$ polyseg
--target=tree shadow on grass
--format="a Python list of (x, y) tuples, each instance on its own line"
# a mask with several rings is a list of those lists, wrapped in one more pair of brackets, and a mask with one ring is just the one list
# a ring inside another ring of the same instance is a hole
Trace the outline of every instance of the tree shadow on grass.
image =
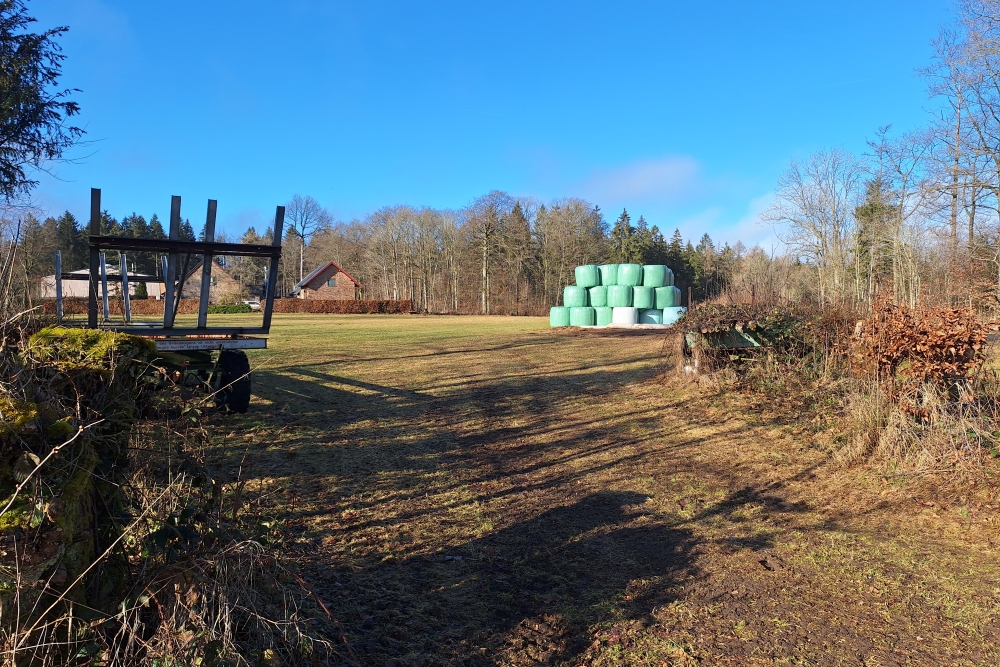
[[(580, 362), (538, 372), (516, 366), (470, 378), (449, 377), (425, 391), (408, 390), (406, 381), (377, 383), (337, 374), (328, 364), (261, 372), (255, 379), (269, 405), (256, 404), (245, 422), (288, 428), (257, 450), (243, 470), (251, 477), (279, 477), (309, 499), (302, 508), (285, 504), (278, 508), (290, 524), (312, 526), (301, 554), (307, 576), (341, 621), (365, 665), (497, 664), (529, 665), (577, 659), (590, 641), (594, 626), (604, 623), (645, 622), (654, 608), (674, 600), (681, 580), (697, 577), (695, 524), (719, 519), (735, 529), (723, 538), (722, 548), (755, 552), (772, 546), (773, 534), (741, 528), (741, 512), (748, 506), (781, 502), (767, 493), (734, 485), (727, 472), (710, 470), (688, 454), (713, 441), (741, 438), (738, 427), (718, 422), (708, 433), (670, 434), (663, 418), (664, 404), (615, 403), (623, 387), (652, 380), (663, 369), (637, 363), (649, 359), (638, 355), (590, 367)], [(693, 513), (689, 522), (669, 513), (644, 512), (645, 494), (610, 490), (630, 475), (663, 474), (662, 459), (672, 460), (671, 474), (687, 471), (714, 485), (738, 491)], [(490, 512), (523, 511), (524, 520), (504, 516), (499, 530), (470, 521), (466, 514), (480, 505)], [(581, 397), (604, 397), (615, 409), (603, 410), (594, 400), (578, 410)]]
[[(651, 379), (656, 369), (626, 370), (579, 366), (568, 375), (561, 371), (532, 374), (512, 373), (500, 378), (488, 378), (432, 393), (364, 381), (313, 368), (290, 368), (286, 372), (254, 371), (255, 392), (268, 402), (251, 406), (251, 414), (230, 419), (239, 430), (260, 427), (283, 430), (280, 436), (256, 449), (250, 466), (243, 466), (244, 478), (292, 475), (301, 482), (310, 477), (335, 475), (366, 477), (376, 473), (424, 474), (429, 470), (470, 461), (470, 448), (484, 448), (514, 440), (549, 439), (562, 432), (567, 439), (597, 427), (603, 417), (585, 415), (576, 420), (563, 417), (564, 404), (600, 392), (612, 392), (629, 383)], [(516, 425), (496, 423), (514, 413), (525, 416), (525, 421)], [(641, 359), (637, 358), (620, 361), (621, 367)], [(358, 432), (357, 424), (367, 424), (367, 431)], [(652, 410), (643, 418), (655, 420)], [(622, 410), (619, 419), (631, 413)]]
[(311, 572), (318, 589), (329, 595), (350, 598), (358, 620), (347, 623), (351, 640), (365, 665), (497, 664), (531, 665), (570, 661), (590, 644), (590, 628), (598, 622), (645, 619), (653, 607), (670, 602), (672, 584), (694, 574), (691, 551), (694, 543), (689, 532), (651, 523), (641, 526), (647, 495), (609, 491), (592, 495), (445, 552), (387, 561), (361, 569), (333, 568)]

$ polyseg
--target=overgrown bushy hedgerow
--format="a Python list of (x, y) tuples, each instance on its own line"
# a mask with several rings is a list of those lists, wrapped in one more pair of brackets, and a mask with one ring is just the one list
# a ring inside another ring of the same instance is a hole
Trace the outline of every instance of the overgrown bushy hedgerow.
[[(48, 328), (29, 336), (21, 327), (6, 328), (0, 352), (0, 660), (5, 664), (179, 665), (326, 664), (337, 653), (329, 642), (305, 627), (324, 610), (292, 568), (278, 556), (283, 537), (278, 523), (263, 507), (251, 508), (240, 493), (241, 481), (222, 480), (203, 455), (213, 436), (189, 398), (170, 384), (171, 375), (157, 368), (154, 345), (146, 339), (106, 331)], [(147, 419), (137, 402), (155, 391), (160, 406), (175, 400), (183, 409), (166, 409)]]
[(853, 391), (847, 399), (849, 417), (845, 445), (838, 455), (847, 463), (874, 459), (922, 471), (961, 471), (984, 470), (983, 465), (1000, 455), (1000, 382), (994, 373), (985, 371), (987, 328), (970, 309), (917, 307), (895, 304), (888, 295), (874, 302), (870, 315), (857, 323), (852, 338)]
[[(110, 533), (98, 519), (95, 505), (117, 507), (114, 488), (115, 472), (123, 464), (131, 426), (137, 414), (134, 408), (141, 368), (151, 360), (153, 348), (150, 342), (123, 334), (44, 329), (29, 337), (23, 329), (7, 329), (0, 359), (0, 415), (3, 425), (0, 435), (0, 587), (0, 625), (7, 664), (13, 657), (30, 655), (52, 664), (74, 642), (67, 625), (60, 621), (69, 603), (87, 604), (86, 583), (94, 573), (101, 545)], [(52, 657), (34, 646), (51, 647)]]
[[(986, 361), (986, 326), (968, 309), (920, 307), (914, 309), (894, 302), (889, 294), (877, 300), (865, 316), (845, 309), (743, 304), (706, 305), (681, 320), (685, 334), (694, 334), (695, 349), (687, 351), (701, 372), (710, 372), (710, 382), (729, 390), (742, 390), (762, 410), (785, 409), (793, 418), (828, 423), (840, 431), (838, 457), (843, 462), (879, 461), (890, 466), (917, 470), (968, 471), (1000, 456), (1000, 380), (983, 369)], [(738, 330), (758, 342), (761, 347), (745, 349), (712, 349), (713, 335)]]
[[(679, 323), (682, 331), (694, 345), (691, 351), (709, 364), (710, 368), (742, 361), (759, 360), (763, 355), (806, 371), (828, 373), (841, 368), (847, 357), (849, 335), (856, 318), (854, 313), (846, 309), (812, 308), (798, 305), (754, 304), (707, 304), (685, 315)], [(713, 335), (733, 330), (741, 333), (758, 342), (761, 348), (721, 349), (712, 346)]]

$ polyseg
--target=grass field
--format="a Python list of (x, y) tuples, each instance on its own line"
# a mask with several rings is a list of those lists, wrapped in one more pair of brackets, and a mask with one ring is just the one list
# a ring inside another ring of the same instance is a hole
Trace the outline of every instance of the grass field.
[(240, 480), (249, 501), (277, 514), (291, 537), (287, 547), (307, 579), (340, 622), (360, 665), (398, 665), (1000, 665), (997, 630), (1000, 611), (996, 505), (983, 497), (931, 498), (904, 479), (883, 480), (867, 469), (839, 469), (831, 460), (824, 434), (816, 426), (747, 411), (736, 396), (703, 395), (677, 377), (663, 335), (594, 334), (549, 329), (541, 318), (278, 315), (267, 351), (253, 353), (255, 397), (249, 415), (212, 419), (224, 433), (228, 480)]

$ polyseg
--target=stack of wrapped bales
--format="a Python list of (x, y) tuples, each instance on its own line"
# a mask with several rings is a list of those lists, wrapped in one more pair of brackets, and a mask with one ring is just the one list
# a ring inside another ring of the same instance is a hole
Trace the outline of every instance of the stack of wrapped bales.
[(592, 265), (577, 266), (575, 270), (576, 284), (564, 287), (563, 306), (551, 307), (550, 322), (551, 327), (572, 326), (596, 326), (649, 324), (672, 325), (687, 311), (680, 306), (681, 292), (674, 284), (673, 272), (664, 265), (609, 264), (600, 266)]

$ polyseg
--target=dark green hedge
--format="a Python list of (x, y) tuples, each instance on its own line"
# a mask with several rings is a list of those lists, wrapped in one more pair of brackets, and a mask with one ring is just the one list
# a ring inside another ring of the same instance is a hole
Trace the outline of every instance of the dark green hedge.
[(208, 305), (208, 314), (241, 314), (254, 312), (252, 308), (249, 305), (240, 303), (242, 304), (224, 305)]

